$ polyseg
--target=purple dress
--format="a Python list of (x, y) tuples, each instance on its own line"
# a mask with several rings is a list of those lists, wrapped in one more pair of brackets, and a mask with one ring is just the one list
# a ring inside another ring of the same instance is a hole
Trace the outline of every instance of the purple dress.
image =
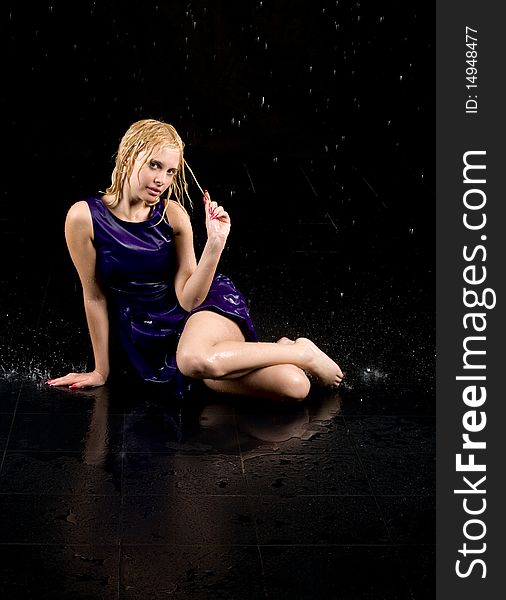
[(166, 217), (160, 222), (164, 202), (155, 205), (149, 218), (143, 222), (130, 222), (119, 219), (104, 205), (101, 194), (87, 199), (92, 218), (99, 279), (107, 297), (112, 347), (118, 342), (130, 364), (131, 370), (147, 383), (175, 383), (177, 391), (182, 392), (183, 379), (177, 368), (175, 357), (178, 341), (187, 320), (191, 314), (203, 310), (211, 310), (235, 321), (240, 327), (247, 341), (256, 341), (257, 337), (243, 296), (227, 276), (219, 274), (215, 275), (209, 292), (203, 303), (188, 313), (177, 302), (174, 286), (176, 260), (172, 229)]

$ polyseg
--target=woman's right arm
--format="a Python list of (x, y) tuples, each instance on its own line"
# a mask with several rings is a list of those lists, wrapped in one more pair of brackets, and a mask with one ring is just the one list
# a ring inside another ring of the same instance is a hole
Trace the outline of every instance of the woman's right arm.
[(73, 388), (92, 387), (103, 385), (106, 381), (109, 374), (109, 350), (108, 346), (109, 326), (106, 297), (97, 280), (96, 263), (96, 252), (93, 243), (93, 229), (90, 211), (86, 202), (82, 201), (73, 205), (69, 210), (65, 224), (65, 235), (69, 253), (78, 273), (82, 287), (86, 317), (94, 354), (95, 368), (92, 372), (84, 373), (70, 373), (63, 377), (47, 381), (50, 385), (66, 385)]

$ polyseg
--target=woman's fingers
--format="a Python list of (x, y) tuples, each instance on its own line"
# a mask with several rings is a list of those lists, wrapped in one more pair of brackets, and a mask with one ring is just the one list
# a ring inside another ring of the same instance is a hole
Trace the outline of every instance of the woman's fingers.
[(206, 216), (208, 216), (210, 220), (217, 219), (223, 221), (229, 221), (229, 216), (222, 206), (215, 201), (211, 201), (209, 193), (206, 189), (204, 192), (203, 201), (205, 205), (206, 211)]
[(221, 209), (221, 211), (215, 213), (214, 219), (217, 219), (223, 222), (230, 222), (230, 218), (227, 212), (220, 207)]
[(58, 378), (48, 380), (46, 383), (51, 386), (67, 386), (73, 389), (76, 389), (86, 387), (94, 387), (103, 384), (102, 378), (97, 373), (93, 372), (91, 373), (70, 373), (65, 376)]
[(61, 385), (67, 385), (72, 383), (75, 382), (80, 375), (79, 373), (68, 373), (67, 375), (57, 378), (46, 381), (47, 384), (56, 386)]

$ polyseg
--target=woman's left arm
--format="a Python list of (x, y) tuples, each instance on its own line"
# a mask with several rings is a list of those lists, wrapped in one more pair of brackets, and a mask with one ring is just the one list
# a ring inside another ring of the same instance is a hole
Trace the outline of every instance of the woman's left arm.
[(230, 230), (230, 217), (222, 207), (211, 201), (207, 193), (204, 200), (206, 217), (207, 240), (200, 259), (197, 265), (193, 243), (193, 233), (188, 213), (176, 202), (169, 200), (168, 212), (169, 220), (173, 229), (177, 263), (174, 285), (177, 299), (184, 310), (189, 311), (199, 306), (204, 300), (208, 293)]

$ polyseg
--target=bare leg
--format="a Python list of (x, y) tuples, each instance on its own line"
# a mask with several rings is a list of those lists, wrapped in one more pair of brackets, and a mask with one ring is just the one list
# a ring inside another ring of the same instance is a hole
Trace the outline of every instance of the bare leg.
[(220, 380), (238, 378), (263, 368), (285, 365), (295, 366), (314, 375), (324, 385), (338, 385), (342, 379), (342, 373), (338, 365), (306, 338), (299, 338), (293, 343), (287, 338), (282, 338), (279, 343), (246, 342), (238, 325), (229, 319), (209, 311), (200, 311), (189, 318), (180, 339), (176, 356), (179, 369), (185, 374), (194, 378)]
[(251, 396), (276, 400), (293, 401), (300, 401), (306, 398), (310, 390), (310, 383), (304, 371), (293, 365), (278, 365), (258, 369), (240, 377), (232, 379), (202, 379), (206, 386), (217, 392), (229, 394)]

